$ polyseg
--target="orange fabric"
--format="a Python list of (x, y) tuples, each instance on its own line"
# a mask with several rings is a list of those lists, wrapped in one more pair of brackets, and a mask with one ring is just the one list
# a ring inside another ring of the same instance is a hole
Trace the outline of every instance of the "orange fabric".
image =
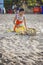
[(22, 21), (17, 20), (16, 23), (16, 25), (18, 25), (22, 23)]
[(14, 26), (14, 32), (15, 30), (18, 26), (18, 25), (22, 23), (22, 21), (17, 20), (15, 25)]

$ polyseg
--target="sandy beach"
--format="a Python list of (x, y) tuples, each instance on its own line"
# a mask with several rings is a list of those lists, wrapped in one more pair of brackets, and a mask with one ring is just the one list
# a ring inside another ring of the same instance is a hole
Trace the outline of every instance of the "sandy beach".
[(12, 29), (13, 31), (13, 27), (14, 23), (13, 25), (14, 14), (9, 14), (1, 15), (0, 13), (0, 56), (2, 53), (2, 57), (0, 57), (0, 65), (2, 64), (3, 65), (43, 65), (43, 15), (39, 15), (35, 14), (36, 15), (33, 14), (29, 15), (31, 14), (26, 14), (27, 21), (27, 25), (30, 29), (31, 27), (36, 29), (37, 31), (37, 32), (36, 36), (20, 35), (16, 35), (16, 33), (14, 32), (7, 32), (8, 29)]

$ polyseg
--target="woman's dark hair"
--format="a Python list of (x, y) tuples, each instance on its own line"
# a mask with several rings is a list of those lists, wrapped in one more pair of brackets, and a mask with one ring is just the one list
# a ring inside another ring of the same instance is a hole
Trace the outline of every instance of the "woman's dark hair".
[(21, 8), (20, 7), (19, 12), (24, 11), (24, 10), (25, 9)]

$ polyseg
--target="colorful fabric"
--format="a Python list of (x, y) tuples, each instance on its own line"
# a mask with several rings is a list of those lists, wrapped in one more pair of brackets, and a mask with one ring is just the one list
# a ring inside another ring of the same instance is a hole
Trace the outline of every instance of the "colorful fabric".
[(22, 27), (17, 27), (14, 29), (16, 33), (20, 33), (25, 31), (26, 30), (24, 26), (20, 26)]

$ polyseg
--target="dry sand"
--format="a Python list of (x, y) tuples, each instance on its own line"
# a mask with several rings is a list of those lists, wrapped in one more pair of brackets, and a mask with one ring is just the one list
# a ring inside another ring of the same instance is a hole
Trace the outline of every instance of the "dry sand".
[[(37, 31), (37, 35), (36, 36), (32, 36), (24, 35), (26, 36), (22, 35), (17, 35), (13, 32), (7, 32), (8, 29), (12, 29), (13, 28), (13, 24), (14, 14), (10, 15), (12, 14), (8, 15), (9, 14), (1, 15), (0, 13), (0, 65), (2, 64), (3, 65), (43, 65), (43, 15), (29, 15), (31, 14), (27, 15), (26, 14), (27, 20), (27, 25), (28, 27), (32, 27), (33, 28), (34, 27)], [(2, 58), (1, 56), (2, 53)]]

